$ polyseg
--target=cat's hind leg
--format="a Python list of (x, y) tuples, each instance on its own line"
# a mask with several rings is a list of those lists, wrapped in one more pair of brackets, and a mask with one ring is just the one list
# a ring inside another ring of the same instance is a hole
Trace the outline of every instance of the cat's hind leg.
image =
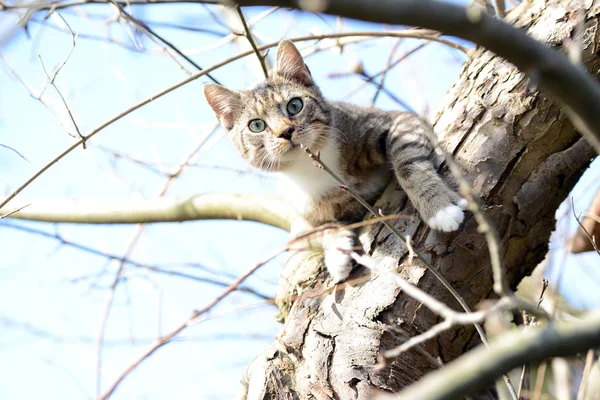
[(358, 239), (354, 231), (344, 229), (339, 230), (329, 230), (324, 232), (323, 239), (324, 260), (326, 268), (336, 284), (337, 283), (345, 280), (349, 275), (353, 266), (353, 261), (350, 253), (353, 252), (358, 244)]

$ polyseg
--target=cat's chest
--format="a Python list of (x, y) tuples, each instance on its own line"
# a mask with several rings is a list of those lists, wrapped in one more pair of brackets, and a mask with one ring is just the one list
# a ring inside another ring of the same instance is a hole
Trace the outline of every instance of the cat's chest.
[[(278, 188), (282, 196), (289, 201), (298, 212), (303, 213), (310, 211), (314, 204), (327, 195), (335, 191), (340, 191), (340, 184), (328, 173), (322, 169), (315, 166), (310, 158), (305, 154), (299, 154), (299, 157), (284, 171), (279, 174), (278, 184)], [(334, 143), (328, 143), (320, 152), (320, 156), (322, 161), (339, 176), (341, 176), (339, 169), (339, 150)]]

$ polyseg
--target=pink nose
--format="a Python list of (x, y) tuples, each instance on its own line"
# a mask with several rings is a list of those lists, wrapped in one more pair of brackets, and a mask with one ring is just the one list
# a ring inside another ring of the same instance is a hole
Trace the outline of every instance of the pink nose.
[(294, 127), (288, 127), (279, 133), (278, 138), (282, 138), (287, 140), (291, 140), (293, 132), (294, 132)]

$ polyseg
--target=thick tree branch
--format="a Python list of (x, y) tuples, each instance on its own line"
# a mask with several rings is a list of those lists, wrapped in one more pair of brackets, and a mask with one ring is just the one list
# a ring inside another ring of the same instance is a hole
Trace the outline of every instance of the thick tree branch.
[(575, 126), (593, 146), (600, 154), (600, 84), (594, 79), (580, 66), (571, 64), (566, 56), (537, 41), (522, 31), (485, 13), (481, 9), (473, 7), (467, 8), (447, 3), (431, 0), (379, 0), (375, 8), (370, 2), (362, 0), (336, 0), (305, 2), (293, 0), (238, 0), (238, 4), (244, 6), (256, 5), (293, 7), (300, 8), (300, 4), (316, 5), (317, 9), (309, 10), (379, 23), (418, 26), (439, 31), (445, 34), (457, 36), (474, 42), (508, 60), (557, 99)]
[[(254, 221), (288, 230), (295, 216), (288, 204), (274, 197), (252, 194), (209, 193), (186, 197), (175, 197), (127, 200), (70, 200), (66, 199), (31, 201), (29, 206), (9, 215), (10, 218), (50, 222), (97, 224), (123, 224), (169, 222), (178, 222), (194, 220), (221, 219)], [(11, 209), (0, 209), (0, 215), (11, 212)]]
[(571, 323), (556, 323), (541, 329), (532, 329), (525, 331), (517, 330), (507, 333), (490, 344), (488, 348), (480, 347), (471, 351), (443, 368), (431, 373), (416, 383), (396, 395), (385, 394), (378, 397), (380, 399), (424, 399), (433, 400), (440, 399), (460, 398), (476, 392), (492, 384), (498, 377), (514, 368), (526, 363), (535, 363), (551, 357), (559, 357), (568, 356), (600, 346), (600, 311), (595, 311), (578, 321)]

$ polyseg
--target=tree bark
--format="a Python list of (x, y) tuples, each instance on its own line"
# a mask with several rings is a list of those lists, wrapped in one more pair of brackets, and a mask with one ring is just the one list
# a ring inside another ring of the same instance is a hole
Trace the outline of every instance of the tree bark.
[[(383, 370), (374, 369), (381, 351), (393, 348), (410, 336), (424, 332), (439, 321), (439, 317), (415, 300), (403, 293), (393, 281), (370, 274), (365, 268), (357, 267), (349, 279), (365, 279), (342, 290), (325, 291), (331, 286), (320, 258), (315, 255), (298, 254), (293, 256), (283, 272), (278, 302), (284, 325), (274, 344), (248, 367), (247, 378), (247, 399), (371, 399), (375, 390), (396, 392), (480, 343), (473, 327), (460, 327), (449, 331), (401, 355)], [(485, 211), (493, 222), (501, 238), (507, 280), (514, 288), (546, 255), (549, 236), (555, 225), (554, 213), (595, 155), (591, 146), (579, 136), (561, 110), (518, 70), (506, 61), (483, 49), (477, 49), (444, 99), (435, 121), (435, 128), (445, 149), (454, 155), (468, 180), (482, 196)], [(474, 218), (469, 214), (459, 232), (448, 234), (433, 231), (418, 219), (398, 221), (395, 225), (450, 283), (473, 308), (493, 294), (489, 252), (485, 238), (478, 230)], [(378, 224), (364, 229), (360, 237), (364, 248), (381, 267), (398, 270), (404, 278), (455, 309), (462, 310), (453, 297), (418, 260), (408, 264), (408, 249), (386, 228)], [(508, 14), (507, 21), (528, 31), (533, 37), (554, 47), (570, 44), (578, 19), (579, 0), (536, 0), (522, 3)], [(600, 60), (596, 53), (600, 44), (600, 1), (585, 1), (587, 10), (582, 58), (588, 70), (598, 72)], [(403, 192), (392, 183), (377, 205), (386, 214), (416, 214)]]

